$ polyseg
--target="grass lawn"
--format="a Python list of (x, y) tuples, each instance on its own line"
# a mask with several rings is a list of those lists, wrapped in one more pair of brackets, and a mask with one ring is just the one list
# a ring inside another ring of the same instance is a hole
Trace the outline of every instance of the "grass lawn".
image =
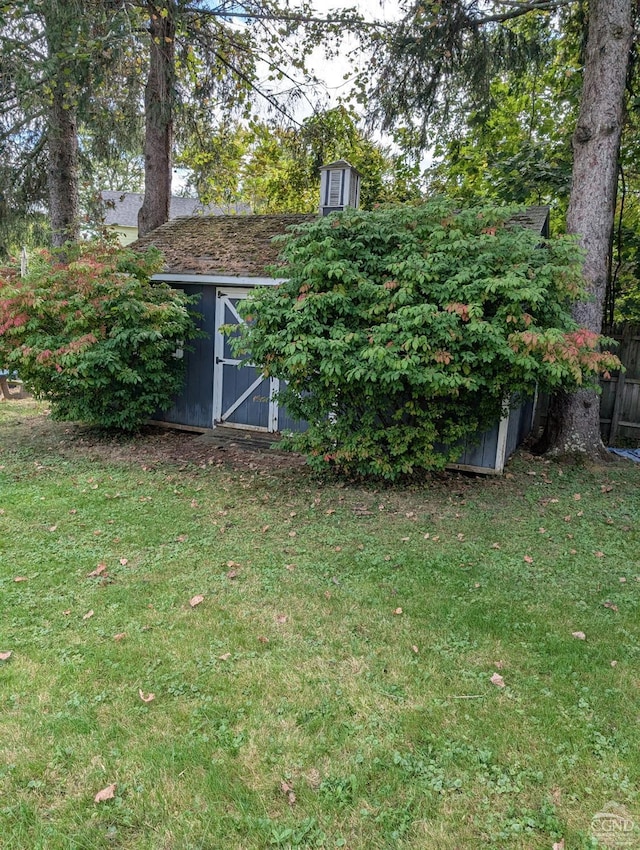
[(204, 454), (201, 464), (139, 455), (137, 442), (115, 451), (66, 425), (51, 423), (33, 401), (0, 404), (0, 663), (0, 847), (4, 850), (159, 850), (309, 848), (457, 850), (464, 848), (640, 847), (640, 832), (626, 835), (632, 844), (597, 844), (599, 813), (615, 802), (640, 830), (640, 466), (621, 462), (598, 468), (564, 466), (523, 455), (500, 480), (444, 474), (410, 490), (365, 488), (318, 482), (303, 468), (263, 468), (259, 461), (236, 469)]

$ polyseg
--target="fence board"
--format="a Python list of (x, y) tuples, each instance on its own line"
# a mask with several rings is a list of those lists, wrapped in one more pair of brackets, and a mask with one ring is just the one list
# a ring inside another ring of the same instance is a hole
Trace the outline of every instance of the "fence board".
[(616, 340), (620, 344), (617, 353), (625, 368), (625, 372), (615, 373), (608, 379), (601, 381), (602, 387), (601, 409), (600, 418), (602, 435), (609, 445), (615, 445), (617, 441), (640, 443), (640, 324), (625, 323), (616, 325), (604, 331), (606, 335)]

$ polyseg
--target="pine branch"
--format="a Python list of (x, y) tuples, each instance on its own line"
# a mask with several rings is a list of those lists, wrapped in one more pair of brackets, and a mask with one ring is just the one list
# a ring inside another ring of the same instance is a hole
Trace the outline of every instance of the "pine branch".
[[(389, 22), (364, 20), (354, 9), (346, 9), (343, 14), (333, 17), (317, 17), (305, 15), (270, 13), (247, 13), (226, 11), (218, 9), (199, 9), (198, 13), (205, 17), (226, 18), (232, 18), (261, 21), (272, 21), (286, 23), (300, 23), (305, 24), (309, 23), (327, 25), (333, 25), (337, 24), (350, 25), (355, 29), (392, 29), (395, 23)], [(354, 15), (348, 15), (351, 11)]]
[(509, 20), (513, 20), (530, 13), (534, 11), (543, 11), (552, 12), (557, 11), (561, 8), (573, 4), (577, 0), (532, 0), (528, 2), (521, 3), (516, 0), (507, 1), (503, 4), (513, 7), (511, 10), (491, 15), (483, 15), (472, 20), (481, 26), (490, 23), (504, 23)]
[(253, 91), (268, 102), (277, 111), (290, 121), (300, 127), (304, 126), (294, 118), (278, 103), (276, 96), (264, 91), (255, 83), (251, 79), (247, 74), (236, 67), (228, 59), (216, 52), (216, 57), (232, 74), (240, 79)]

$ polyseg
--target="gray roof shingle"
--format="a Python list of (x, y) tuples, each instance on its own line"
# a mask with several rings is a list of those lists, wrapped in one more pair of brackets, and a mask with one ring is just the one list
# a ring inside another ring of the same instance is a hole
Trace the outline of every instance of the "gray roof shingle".
[[(144, 196), (139, 193), (133, 193), (105, 190), (100, 193), (104, 206), (104, 224), (108, 226), (137, 227), (138, 221), (138, 213), (142, 205)], [(228, 211), (216, 205), (204, 205), (197, 199), (185, 197), (172, 196), (170, 203), (170, 219), (185, 216), (208, 215), (225, 215)], [(240, 205), (235, 211), (241, 213), (245, 213), (249, 211), (245, 205)]]

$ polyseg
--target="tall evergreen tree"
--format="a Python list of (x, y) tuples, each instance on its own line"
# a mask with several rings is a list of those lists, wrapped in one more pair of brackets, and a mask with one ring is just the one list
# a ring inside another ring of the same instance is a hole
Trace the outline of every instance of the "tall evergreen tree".
[[(58, 246), (78, 237), (80, 227), (78, 197), (79, 161), (78, 126), (80, 119), (89, 122), (94, 111), (91, 104), (117, 67), (117, 51), (130, 31), (119, 0), (18, 0), (0, 5), (0, 73), (2, 109), (0, 113), (0, 150), (13, 153), (14, 168), (3, 168), (4, 191), (13, 200), (18, 199), (10, 182), (32, 187), (32, 192), (22, 197), (24, 207), (46, 201), (49, 209), (52, 243)], [(46, 192), (43, 180), (36, 178), (27, 183), (25, 176), (46, 170)]]
[(160, 3), (150, 2), (145, 5), (149, 15), (149, 42), (150, 46), (149, 67), (145, 88), (144, 103), (145, 125), (144, 157), (145, 177), (145, 190), (143, 203), (138, 215), (138, 233), (142, 236), (166, 222), (169, 216), (171, 192), (173, 136), (173, 118), (175, 87), (175, 48), (177, 5), (173, 0), (164, 0)]
[[(573, 139), (573, 172), (566, 230), (578, 236), (585, 251), (584, 276), (590, 300), (574, 305), (574, 318), (583, 326), (598, 333), (601, 329), (606, 292), (611, 270), (610, 260), (613, 235), (620, 145), (623, 122), (624, 95), (632, 37), (632, 19), (631, 0), (590, 0), (588, 33), (580, 111)], [(603, 451), (600, 435), (598, 398), (593, 391), (580, 391), (573, 394), (561, 394), (552, 401), (547, 437), (548, 447), (557, 452), (579, 452), (595, 454)]]

